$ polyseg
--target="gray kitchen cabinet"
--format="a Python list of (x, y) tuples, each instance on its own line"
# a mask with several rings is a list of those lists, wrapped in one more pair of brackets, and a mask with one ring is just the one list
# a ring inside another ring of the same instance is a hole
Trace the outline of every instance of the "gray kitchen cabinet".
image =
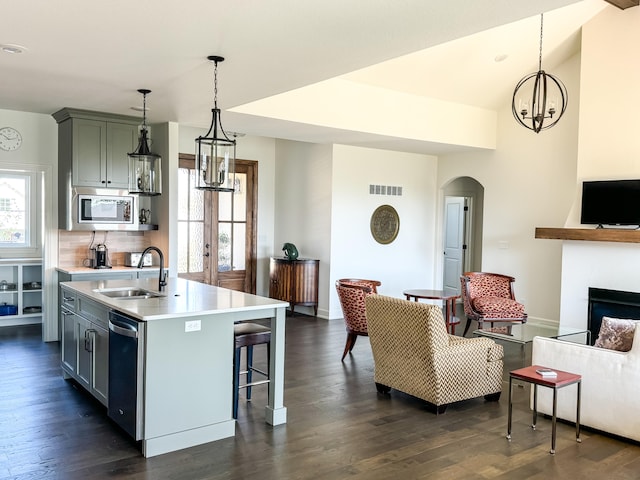
[(58, 156), (60, 187), (63, 191), (69, 187), (66, 183), (70, 174), (72, 186), (121, 189), (128, 190), (128, 153), (134, 151), (138, 142), (138, 125), (141, 121), (135, 117), (115, 116), (94, 112), (64, 108), (52, 115), (58, 123), (58, 137), (59, 149)]
[(107, 122), (107, 140), (106, 163), (105, 167), (107, 183), (109, 188), (118, 188), (128, 190), (129, 186), (129, 160), (128, 153), (133, 152), (138, 144), (138, 125), (133, 125), (109, 122)]
[(78, 315), (77, 314), (78, 352), (77, 381), (104, 405), (108, 406), (108, 343), (109, 341), (108, 330)]
[(76, 327), (77, 321), (75, 312), (62, 307), (60, 309), (60, 322), (62, 334), (61, 357), (62, 368), (66, 378), (73, 377), (77, 372), (77, 342)]
[(76, 343), (77, 349), (77, 362), (76, 379), (87, 391), (91, 391), (92, 375), (92, 345), (91, 343), (92, 339), (90, 335), (92, 323), (76, 314), (75, 318), (76, 322), (75, 328), (77, 341)]
[[(71, 126), (71, 147), (70, 152), (66, 152), (66, 157), (71, 157), (72, 171), (72, 186), (89, 186), (98, 187), (103, 186), (103, 180), (106, 184), (106, 122), (82, 119), (70, 119), (67, 127)], [(60, 127), (65, 134), (65, 138), (69, 135), (66, 130)]]
[(60, 318), (62, 333), (61, 365), (66, 378), (73, 378), (104, 405), (108, 406), (108, 356), (109, 348), (108, 317), (109, 309), (81, 295), (77, 295), (61, 286)]
[(72, 186), (80, 186), (106, 188), (128, 189), (128, 153), (133, 151), (137, 143), (137, 126), (78, 118), (68, 120), (72, 122), (72, 149), (71, 153), (72, 167)]

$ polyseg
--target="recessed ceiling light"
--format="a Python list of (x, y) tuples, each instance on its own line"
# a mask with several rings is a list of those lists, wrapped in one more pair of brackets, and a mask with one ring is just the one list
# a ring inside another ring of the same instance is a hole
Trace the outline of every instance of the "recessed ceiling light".
[(0, 44), (0, 50), (5, 53), (12, 54), (19, 54), (24, 52), (27, 51), (27, 48), (19, 45), (13, 44)]
[[(144, 107), (140, 106), (132, 106), (131, 109), (135, 111), (142, 112), (144, 111)], [(148, 111), (150, 110), (147, 106), (146, 110)]]
[(503, 53), (504, 54), (499, 54), (494, 57), (494, 61), (498, 63), (503, 61), (507, 59), (508, 57), (508, 55)]

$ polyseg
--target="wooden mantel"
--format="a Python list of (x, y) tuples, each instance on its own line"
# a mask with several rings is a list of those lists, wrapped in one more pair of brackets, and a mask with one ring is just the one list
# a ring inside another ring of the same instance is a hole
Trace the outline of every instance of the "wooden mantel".
[(640, 5), (638, 0), (605, 0), (609, 3), (623, 10), (632, 7)]
[(535, 231), (535, 238), (540, 239), (550, 239), (571, 240), (592, 241), (615, 242), (636, 243), (640, 243), (640, 230), (608, 229), (609, 228), (595, 229), (561, 228), (537, 227)]

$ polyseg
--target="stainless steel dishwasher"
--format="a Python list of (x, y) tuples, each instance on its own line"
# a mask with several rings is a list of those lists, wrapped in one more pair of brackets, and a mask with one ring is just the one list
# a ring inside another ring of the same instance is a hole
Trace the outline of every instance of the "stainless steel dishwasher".
[(143, 414), (144, 329), (145, 324), (115, 311), (111, 311), (109, 315), (109, 368), (108, 401), (108, 416), (136, 440), (142, 440), (144, 419)]

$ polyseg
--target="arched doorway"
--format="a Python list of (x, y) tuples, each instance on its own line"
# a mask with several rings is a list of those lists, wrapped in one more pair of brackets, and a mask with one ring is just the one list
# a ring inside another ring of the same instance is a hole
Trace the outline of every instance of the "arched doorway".
[(482, 263), (483, 214), (484, 188), (478, 181), (470, 177), (458, 177), (443, 187), (444, 202), (443, 227), (443, 290), (459, 292), (460, 288), (459, 278), (464, 271), (481, 271)]

